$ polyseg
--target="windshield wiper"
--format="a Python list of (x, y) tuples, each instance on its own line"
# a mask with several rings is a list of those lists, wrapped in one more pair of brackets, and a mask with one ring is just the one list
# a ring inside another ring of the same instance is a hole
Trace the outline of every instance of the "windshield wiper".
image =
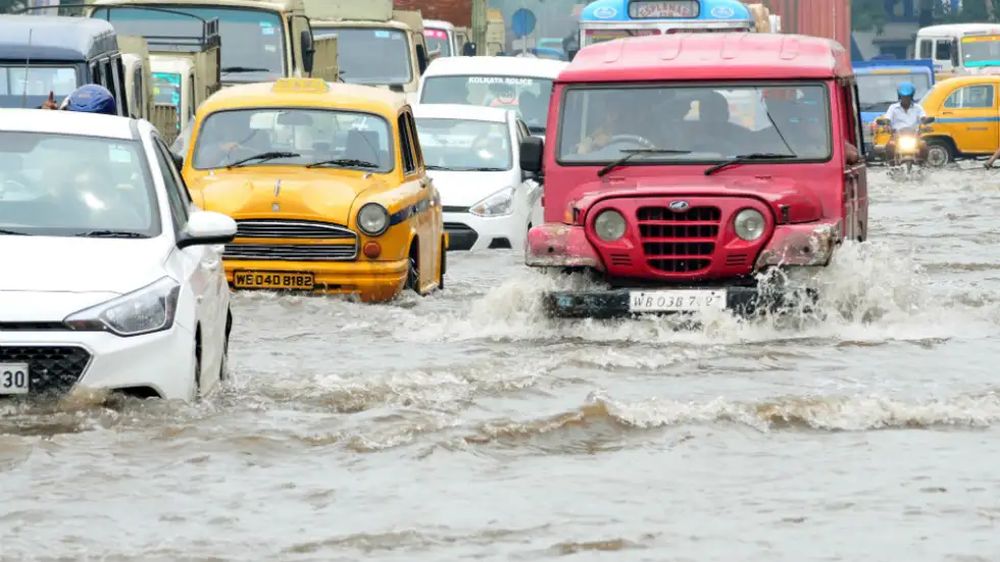
[(715, 165), (705, 170), (704, 175), (709, 176), (723, 169), (733, 165), (760, 160), (783, 159), (789, 159), (798, 157), (794, 154), (776, 153), (749, 153), (735, 156), (728, 160)]
[(610, 163), (597, 172), (597, 177), (602, 177), (606, 175), (616, 168), (628, 162), (634, 157), (638, 155), (657, 154), (665, 155), (666, 154), (690, 154), (691, 151), (684, 150), (662, 149), (630, 149), (620, 151), (627, 154), (623, 157)]
[(227, 165), (228, 168), (238, 167), (250, 162), (255, 161), (262, 162), (279, 158), (292, 158), (301, 156), (300, 154), (292, 152), (283, 151), (269, 151), (245, 158)]
[(111, 230), (96, 230), (92, 231), (84, 232), (73, 235), (77, 237), (112, 238), (132, 239), (137, 238), (149, 238), (149, 236), (145, 234), (131, 231)]
[(261, 72), (270, 72), (270, 69), (262, 68), (249, 67), (239, 66), (232, 66), (228, 67), (221, 68), (221, 72), (228, 73), (238, 73)]
[(0, 229), (0, 235), (25, 235), (25, 236), (29, 235), (28, 233), (19, 231)]
[(373, 163), (368, 161), (357, 159), (333, 159), (316, 162), (308, 165), (305, 168), (311, 168), (329, 165), (345, 167), (376, 168), (380, 167), (379, 164)]

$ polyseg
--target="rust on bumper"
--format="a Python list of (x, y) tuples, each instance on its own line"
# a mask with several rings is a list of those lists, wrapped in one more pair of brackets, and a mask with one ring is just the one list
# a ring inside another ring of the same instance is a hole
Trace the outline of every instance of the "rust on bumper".
[(839, 240), (840, 222), (835, 223), (786, 225), (777, 227), (768, 246), (762, 251), (756, 263), (755, 270), (771, 266), (824, 266), (829, 263), (835, 246)]
[(545, 224), (533, 228), (529, 231), (526, 255), (526, 265), (534, 267), (589, 267), (604, 272), (604, 266), (600, 258), (586, 237), (583, 227), (561, 224)]

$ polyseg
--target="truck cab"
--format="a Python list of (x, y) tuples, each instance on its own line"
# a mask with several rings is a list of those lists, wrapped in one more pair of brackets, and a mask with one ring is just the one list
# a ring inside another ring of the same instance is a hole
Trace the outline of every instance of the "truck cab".
[(275, 80), (282, 77), (313, 76), (331, 80), (336, 80), (335, 63), (324, 60), (336, 53), (335, 43), (329, 44), (315, 40), (302, 0), (215, 0), (209, 3), (202, 0), (96, 0), (88, 12), (90, 18), (107, 20), (122, 34), (144, 36), (149, 42), (161, 35), (188, 37), (194, 39), (204, 36), (210, 22), (217, 20), (218, 32), (223, 45), (220, 64), (222, 86)]
[(461, 53), (457, 42), (455, 26), (449, 22), (438, 20), (424, 20), (424, 35), (428, 50), (428, 55), (430, 59), (441, 57), (448, 57), (457, 56)]
[(115, 29), (105, 22), (93, 21), (81, 22), (79, 18), (68, 17), (8, 15), (0, 17), (0, 107), (15, 108), (38, 108), (52, 92), (58, 102), (84, 84), (99, 84), (107, 88), (115, 98), (119, 115), (130, 115), (124, 67)]
[(545, 223), (530, 230), (525, 259), (530, 267), (585, 272), (602, 282), (600, 290), (549, 292), (544, 301), (551, 315), (569, 317), (612, 317), (648, 313), (694, 313), (723, 308), (750, 313), (781, 303), (772, 291), (762, 289), (759, 279), (774, 269), (825, 267), (842, 241), (866, 239), (868, 226), (867, 170), (859, 153), (861, 130), (856, 86), (848, 54), (835, 42), (813, 37), (751, 33), (720, 33), (637, 38), (584, 47), (556, 81), (550, 106), (546, 140), (530, 137), (521, 142), (522, 168), (543, 178)]
[(417, 91), (420, 78), (429, 63), (429, 55), (420, 12), (395, 10), (391, 0), (371, 0), (364, 2), (349, 0), (306, 0), (306, 9), (317, 38), (335, 37), (337, 41), (339, 80), (348, 83), (371, 86), (381, 86), (412, 96)]

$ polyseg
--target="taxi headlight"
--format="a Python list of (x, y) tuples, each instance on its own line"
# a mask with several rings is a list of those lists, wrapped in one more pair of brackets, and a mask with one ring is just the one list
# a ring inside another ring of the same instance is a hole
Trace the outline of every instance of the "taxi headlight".
[(64, 322), (70, 329), (82, 331), (108, 331), (121, 336), (135, 336), (169, 329), (173, 324), (176, 312), (180, 289), (180, 285), (172, 279), (165, 277), (148, 286), (98, 305), (82, 310), (67, 317)]
[(357, 220), (358, 225), (362, 232), (369, 236), (378, 236), (384, 233), (387, 229), (389, 225), (389, 216), (388, 212), (382, 205), (375, 203), (368, 203), (361, 207), (358, 213)]
[(735, 231), (738, 237), (746, 241), (751, 242), (759, 239), (764, 233), (766, 223), (764, 217), (759, 211), (752, 209), (744, 209), (737, 214), (734, 220)]
[(607, 242), (613, 242), (622, 238), (626, 231), (626, 222), (624, 216), (618, 211), (609, 209), (602, 212), (598, 215), (594, 222), (594, 228), (599, 238)]
[(916, 150), (918, 142), (917, 138), (912, 136), (904, 136), (899, 138), (899, 150), (905, 152), (912, 152)]

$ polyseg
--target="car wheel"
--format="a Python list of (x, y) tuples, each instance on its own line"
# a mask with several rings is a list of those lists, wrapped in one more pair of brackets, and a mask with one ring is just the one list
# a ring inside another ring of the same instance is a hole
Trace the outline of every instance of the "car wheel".
[(225, 381), (229, 379), (228, 366), (228, 351), (230, 336), (232, 325), (232, 315), (230, 310), (227, 314), (226, 326), (224, 335), (223, 346), (223, 351), (220, 366), (219, 378), (220, 382)]
[(202, 351), (200, 326), (196, 333), (195, 346), (194, 384), (194, 398), (197, 399), (202, 396)]
[(939, 140), (932, 140), (928, 142), (926, 161), (928, 165), (935, 168), (943, 167), (953, 160), (953, 154), (950, 146), (947, 141)]
[(445, 275), (447, 267), (447, 256), (445, 244), (443, 240), (442, 240), (440, 252), (439, 263), (439, 272), (438, 289), (442, 291), (445, 287)]
[(409, 254), (409, 270), (406, 283), (406, 288), (418, 294), (421, 294), (420, 287), (419, 255), (417, 247), (417, 241), (414, 241)]

